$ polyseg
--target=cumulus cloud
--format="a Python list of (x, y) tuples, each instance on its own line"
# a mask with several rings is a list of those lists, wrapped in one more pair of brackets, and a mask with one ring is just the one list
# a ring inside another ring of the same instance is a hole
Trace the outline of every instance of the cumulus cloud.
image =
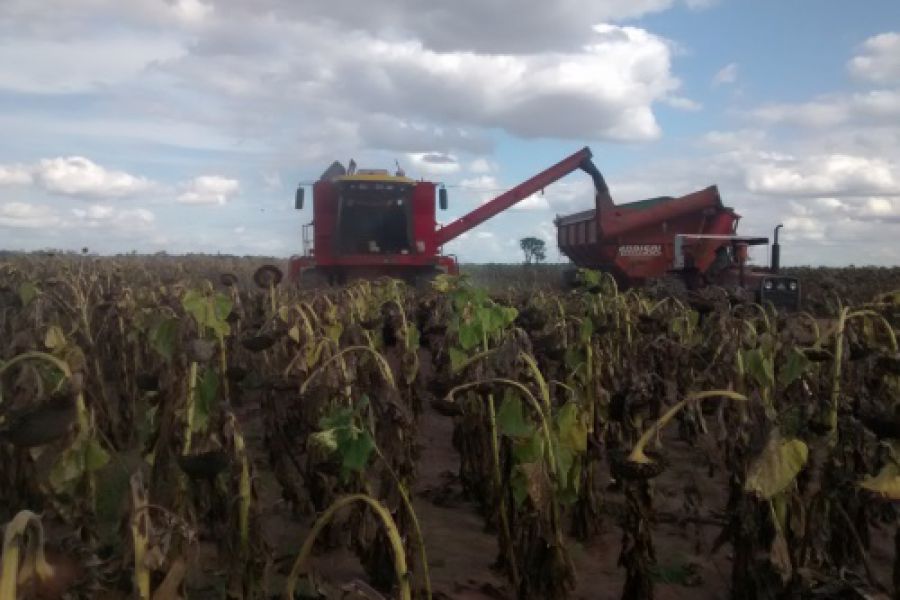
[(716, 5), (719, 0), (684, 0), (687, 7), (693, 10), (704, 10)]
[(802, 216), (790, 216), (783, 220), (785, 231), (789, 232), (786, 236), (787, 240), (792, 241), (798, 239), (813, 241), (824, 241), (826, 233), (824, 223), (820, 220), (812, 217)]
[(262, 182), (266, 189), (278, 191), (284, 188), (283, 183), (279, 172), (263, 172), (261, 175)]
[(405, 97), (407, 108), (416, 110), (413, 104), (426, 106), (429, 118), (455, 120), (463, 116), (485, 127), (500, 127), (520, 136), (580, 137), (590, 135), (607, 139), (652, 139), (660, 133), (650, 105), (678, 87), (678, 83), (669, 72), (670, 61), (669, 48), (664, 41), (641, 29), (605, 25), (596, 27), (597, 38), (579, 53), (528, 55), (481, 55), (466, 53), (442, 54), (426, 51), (417, 44), (377, 45), (375, 60), (382, 63), (384, 72), (403, 73), (427, 84), (419, 93), (427, 94), (429, 101), (423, 96), (409, 98), (406, 94), (413, 89), (395, 83), (393, 93), (383, 99), (385, 105), (403, 103)]
[(557, 215), (562, 215), (595, 208), (595, 191), (592, 180), (585, 174), (579, 171), (571, 178), (554, 184), (545, 190), (546, 201), (551, 211)]
[(71, 214), (78, 220), (78, 225), (86, 227), (101, 227), (105, 229), (112, 228), (121, 232), (126, 232), (146, 229), (152, 226), (156, 219), (154, 213), (144, 208), (132, 208), (122, 209), (108, 205), (95, 204), (85, 208), (76, 208), (71, 210)]
[(787, 124), (815, 128), (824, 128), (853, 123), (891, 123), (900, 117), (900, 90), (870, 90), (872, 91), (850, 94), (833, 94), (825, 95), (811, 101), (798, 103), (770, 103), (751, 111), (751, 116), (760, 121), (769, 124)]
[(792, 201), (791, 206), (793, 213), (799, 216), (810, 216), (833, 221), (838, 219), (892, 223), (900, 223), (900, 197), (890, 197), (879, 196), (875, 197), (819, 197), (806, 202)]
[[(376, 38), (364, 33), (334, 32), (298, 23), (255, 34), (299, 41), (288, 50), (273, 47), (275, 67), (261, 68), (258, 55), (192, 54), (156, 65), (155, 73), (208, 95), (225, 96), (249, 127), (267, 127), (265, 115), (286, 111), (300, 102), (315, 114), (327, 109), (330, 115), (361, 124), (357, 131), (370, 140), (374, 129), (385, 132), (391, 146), (398, 146), (428, 124), (440, 123), (450, 131), (433, 132), (436, 137), (449, 137), (458, 144), (466, 138), (466, 128), (499, 128), (523, 137), (592, 137), (611, 140), (643, 140), (655, 138), (661, 133), (651, 107), (679, 88), (679, 82), (671, 73), (671, 50), (667, 41), (641, 28), (597, 24), (587, 44), (575, 50), (526, 54), (490, 54), (471, 51), (436, 51), (417, 39)], [(400, 118), (411, 122), (396, 131), (384, 131)], [(373, 125), (365, 115), (380, 115)], [(260, 104), (272, 110), (260, 111)]]
[(32, 183), (32, 175), (31, 171), (28, 167), (21, 165), (0, 165), (0, 185), (26, 185)]
[(34, 168), (34, 180), (41, 187), (50, 193), (82, 198), (119, 198), (137, 195), (148, 190), (152, 184), (145, 178), (132, 175), (126, 172), (108, 169), (97, 164), (86, 158), (77, 156), (42, 159)]
[(698, 111), (702, 109), (702, 104), (686, 97), (678, 96), (670, 96), (662, 99), (664, 103), (674, 108), (687, 111)]
[(870, 194), (900, 194), (900, 178), (897, 166), (881, 159), (836, 154), (798, 159), (777, 157), (747, 167), (746, 186), (752, 192), (780, 195), (819, 196), (860, 196)]
[(0, 185), (9, 185), (13, 184), (26, 185), (32, 184), (51, 194), (61, 195), (86, 199), (106, 199), (130, 197), (146, 192), (153, 187), (154, 183), (144, 177), (132, 175), (126, 172), (104, 167), (84, 157), (77, 156), (42, 159), (34, 164), (28, 165), (18, 164), (0, 165)]
[(768, 125), (791, 125), (817, 129), (824, 129), (842, 126), (875, 127), (894, 125), (900, 117), (900, 88), (895, 87), (900, 81), (900, 33), (889, 32), (870, 37), (861, 46), (861, 53), (851, 58), (847, 65), (852, 76), (861, 82), (878, 85), (873, 89), (850, 93), (845, 92), (824, 94), (804, 102), (788, 103), (768, 103), (748, 112), (751, 118)]
[(407, 156), (412, 165), (412, 172), (427, 175), (444, 175), (458, 172), (461, 168), (457, 158), (453, 155), (437, 152), (427, 152), (423, 153), (410, 153)]
[(182, 186), (183, 192), (177, 197), (177, 201), (184, 204), (205, 205), (225, 205), (231, 197), (238, 193), (240, 185), (238, 180), (215, 175), (206, 175), (197, 177)]
[(880, 84), (900, 83), (900, 32), (887, 32), (868, 38), (861, 46), (862, 53), (852, 58), (848, 64), (848, 69), (852, 76), (860, 80)]
[(896, 243), (896, 226), (900, 221), (900, 201), (895, 198), (835, 198), (824, 197), (790, 203), (790, 209), (783, 216), (785, 249), (794, 264), (844, 264), (848, 263), (896, 265), (900, 259), (900, 247)]
[(708, 132), (703, 135), (701, 139), (702, 143), (711, 147), (726, 150), (744, 149), (757, 148), (766, 138), (766, 133), (758, 129), (741, 129), (728, 131), (714, 130)]
[(455, 186), (459, 188), (465, 196), (470, 197), (474, 196), (482, 204), (504, 191), (504, 189), (495, 175), (485, 173), (475, 176), (462, 179)]
[(515, 204), (510, 210), (519, 210), (542, 211), (548, 210), (550, 206), (544, 193), (539, 192), (529, 196)]
[[(172, 39), (134, 35), (105, 36), (94, 38), (81, 38), (76, 41), (68, 39), (15, 39), (21, 32), (13, 31), (0, 42), (0, 64), (7, 65), (0, 72), (0, 88), (23, 93), (47, 93), (52, 94), (81, 93), (132, 80), (154, 61), (170, 59), (180, 55), (183, 51), (181, 44)], [(9, 65), (27, 65), (27, 68), (13, 68)]]
[[(587, 25), (602, 22), (622, 22), (668, 9), (676, 4), (676, 0), (562, 0), (558, 2), (528, 2), (526, 6), (519, 0), (461, 0), (451, 3), (432, 2), (424, 3), (414, 0), (351, 0), (343, 2), (323, 2), (316, 0), (265, 0), (251, 7), (241, 0), (220, 0), (215, 4), (219, 13), (247, 18), (269, 11), (281, 20), (312, 22), (317, 25), (340, 23), (344, 31), (356, 30), (384, 38), (418, 38), (427, 46), (441, 52), (463, 49), (486, 54), (526, 54), (534, 52), (575, 49), (588, 42), (590, 37)], [(685, 0), (694, 9), (710, 0)]]
[(52, 207), (20, 202), (11, 202), (0, 205), (0, 226), (17, 229), (44, 229), (57, 227), (61, 224), (61, 220)]
[(489, 160), (483, 157), (475, 159), (469, 163), (468, 168), (469, 172), (476, 174), (481, 174), (488, 173), (497, 169), (497, 166)]
[(489, 152), (494, 144), (484, 133), (467, 126), (440, 126), (406, 118), (400, 115), (393, 116), (360, 112), (353, 117), (356, 122), (353, 131), (359, 138), (359, 145), (375, 149), (408, 152), (426, 152), (435, 148), (441, 148), (447, 151), (459, 150), (478, 153)]
[(10, 202), (0, 205), (0, 227), (14, 229), (41, 230), (49, 236), (64, 230), (81, 232), (86, 229), (102, 228), (105, 234), (119, 235), (145, 232), (152, 229), (156, 219), (154, 213), (144, 208), (120, 208), (110, 205), (94, 204), (84, 208), (76, 208), (65, 210), (46, 204), (38, 204), (26, 202)]
[[(589, 177), (579, 171), (576, 175), (552, 184), (543, 190), (535, 193), (523, 199), (510, 208), (511, 211), (551, 211), (557, 214), (564, 214), (594, 207), (594, 191), (593, 184)], [(513, 185), (503, 185), (496, 175), (483, 174), (464, 179), (460, 182), (459, 186), (468, 193), (474, 193), (478, 199), (479, 203), (483, 204), (511, 188)]]
[[(512, 187), (501, 183), (497, 176), (485, 173), (462, 179), (457, 185), (461, 192), (460, 194), (463, 205), (467, 206), (466, 211), (471, 210), (475, 203), (484, 204), (500, 195)], [(519, 201), (508, 210), (517, 211), (545, 210), (549, 208), (546, 198), (541, 193), (535, 193)]]
[[(386, 0), (335, 2), (262, 0), (251, 7), (239, 0), (136, 0), (124, 3), (107, 0), (6, 0), (0, 10), (0, 62), (16, 66), (0, 72), (0, 87), (25, 93), (80, 94), (97, 119), (87, 131), (163, 139), (177, 137), (187, 144), (229, 138), (245, 147), (252, 142), (278, 154), (279, 159), (327, 161), (363, 150), (383, 153), (432, 152), (486, 154), (493, 150), (493, 131), (503, 130), (515, 136), (637, 141), (654, 139), (661, 134), (653, 109), (660, 102), (684, 110), (697, 110), (697, 102), (676, 94), (681, 84), (671, 72), (672, 43), (645, 29), (620, 23), (673, 7), (679, 0), (571, 0), (529, 3), (526, 11), (518, 0), (465, 0), (449, 5), (408, 0)], [(683, 0), (693, 8), (703, 0)], [(115, 31), (103, 25), (115, 21)]]
[(714, 86), (717, 86), (736, 83), (738, 75), (738, 63), (732, 62), (721, 68), (714, 76), (712, 82)]
[(172, 13), (175, 18), (185, 24), (198, 24), (204, 22), (210, 17), (214, 10), (214, 6), (197, 0), (176, 0), (170, 4)]

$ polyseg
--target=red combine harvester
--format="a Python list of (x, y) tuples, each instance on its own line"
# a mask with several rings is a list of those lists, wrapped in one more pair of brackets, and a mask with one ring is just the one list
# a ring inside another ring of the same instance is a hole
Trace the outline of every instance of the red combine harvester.
[[(441, 209), (447, 208), (446, 188), (433, 182), (412, 180), (398, 171), (394, 176), (385, 170), (347, 170), (337, 161), (313, 184), (313, 221), (303, 227), (304, 255), (290, 257), (289, 276), (294, 281), (306, 284), (341, 283), (354, 278), (386, 275), (412, 281), (427, 278), (441, 272), (457, 274), (458, 266), (455, 257), (441, 254), (443, 245), (579, 168), (587, 172), (596, 171), (589, 150), (585, 148), (443, 227), (436, 223), (435, 192)], [(305, 189), (301, 185), (296, 192), (295, 208), (302, 209)]]
[(602, 175), (595, 169), (588, 171), (593, 178), (596, 192), (596, 209), (556, 218), (557, 236), (559, 249), (578, 266), (609, 272), (623, 286), (638, 285), (648, 280), (674, 275), (680, 279), (689, 291), (711, 284), (746, 290), (760, 303), (770, 302), (779, 307), (795, 309), (800, 306), (800, 281), (779, 274), (780, 261), (779, 226), (775, 227), (770, 268), (751, 267), (747, 264), (749, 246), (768, 245), (768, 238), (740, 236), (735, 233), (740, 217), (733, 209), (723, 205), (718, 189), (714, 186), (680, 197), (660, 197), (618, 205), (614, 204)]
[[(313, 185), (313, 221), (303, 227), (303, 255), (290, 258), (289, 273), (292, 281), (313, 285), (341, 283), (357, 277), (393, 276), (414, 282), (440, 272), (455, 273), (459, 270), (455, 257), (442, 254), (441, 246), (579, 168), (591, 175), (596, 191), (596, 209), (556, 219), (559, 248), (575, 265), (610, 272), (623, 285), (637, 285), (647, 280), (676, 275), (690, 290), (709, 284), (740, 287), (752, 291), (758, 301), (789, 307), (799, 305), (799, 281), (779, 275), (779, 249), (776, 227), (771, 269), (752, 268), (746, 265), (749, 246), (769, 243), (767, 238), (738, 236), (734, 233), (740, 216), (723, 204), (715, 186), (678, 198), (662, 197), (616, 206), (588, 148), (584, 148), (442, 228), (436, 223), (435, 194), (441, 209), (447, 209), (447, 189), (433, 182), (418, 181), (383, 170), (357, 170), (351, 165), (349, 171), (336, 161)], [(305, 188), (300, 186), (294, 202), (297, 209), (303, 208)]]

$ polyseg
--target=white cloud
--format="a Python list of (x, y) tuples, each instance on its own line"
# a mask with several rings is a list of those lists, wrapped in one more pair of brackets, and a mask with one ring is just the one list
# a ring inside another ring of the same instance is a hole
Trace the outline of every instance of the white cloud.
[(155, 214), (146, 209), (140, 208), (121, 210), (118, 217), (124, 222), (139, 226), (148, 226), (156, 221)]
[(783, 216), (785, 246), (782, 251), (791, 264), (821, 264), (844, 265), (849, 263), (895, 265), (900, 261), (900, 247), (896, 243), (896, 228), (900, 220), (900, 199), (880, 198), (818, 198), (791, 203), (791, 211)]
[(716, 5), (719, 0), (685, 0), (685, 4), (689, 9), (694, 10), (704, 10)]
[(198, 176), (182, 186), (184, 190), (177, 198), (178, 202), (185, 204), (208, 205), (223, 205), (240, 190), (240, 185), (238, 180), (215, 175)]
[(783, 220), (787, 240), (799, 239), (813, 241), (824, 241), (826, 238), (825, 224), (820, 220), (812, 217), (796, 216), (792, 216)]
[(864, 93), (844, 94), (833, 94), (822, 96), (812, 101), (799, 103), (773, 103), (764, 105), (750, 113), (755, 119), (768, 124), (788, 124), (816, 128), (825, 128), (854, 123), (894, 123), (900, 116), (900, 90), (872, 90)]
[(96, 221), (102, 221), (107, 219), (114, 214), (115, 210), (112, 206), (96, 205), (92, 205), (86, 209), (72, 209), (72, 214), (81, 219)]
[(834, 155), (814, 156), (802, 159), (763, 160), (746, 168), (746, 186), (752, 192), (779, 195), (820, 196), (860, 196), (872, 194), (900, 195), (900, 178), (897, 166), (881, 159), (835, 154)]
[[(0, 61), (7, 66), (0, 75), (0, 87), (27, 93), (80, 94), (70, 104), (82, 114), (72, 123), (69, 114), (54, 125), (35, 115), (49, 136), (59, 125), (73, 136), (94, 136), (108, 142), (111, 136), (172, 143), (225, 146), (223, 137), (246, 150), (254, 144), (284, 161), (328, 160), (373, 151), (489, 154), (495, 129), (521, 137), (560, 137), (636, 141), (654, 139), (661, 134), (653, 109), (661, 101), (689, 111), (696, 103), (675, 94), (681, 84), (672, 73), (673, 43), (641, 28), (614, 24), (671, 8), (682, 0), (569, 0), (531, 3), (524, 11), (519, 0), (462, 0), (451, 5), (404, 0), (293, 3), (282, 0), (260, 0), (251, 7), (241, 0), (46, 0), (4, 0), (0, 5)], [(686, 0), (693, 7), (703, 0)], [(17, 123), (21, 114), (7, 116)]]
[(486, 229), (466, 232), (450, 242), (444, 248), (446, 252), (456, 255), (461, 262), (476, 262), (480, 263), (491, 262), (508, 262), (507, 251), (501, 242), (501, 237)]
[(489, 173), (497, 169), (497, 165), (482, 156), (469, 163), (468, 168), (469, 172), (476, 174), (480, 174)]
[(703, 134), (701, 140), (705, 145), (724, 150), (735, 150), (755, 148), (759, 146), (766, 138), (766, 132), (758, 129), (740, 129), (742, 130), (723, 131), (713, 130)]
[(669, 96), (661, 100), (665, 103), (674, 108), (687, 111), (698, 111), (703, 108), (702, 104), (686, 97), (678, 96)]
[(17, 31), (4, 36), (0, 42), (0, 64), (6, 65), (0, 71), (0, 88), (26, 93), (79, 93), (133, 80), (149, 65), (155, 61), (175, 58), (184, 52), (180, 43), (170, 39), (131, 33), (127, 35), (107, 35), (95, 37), (37, 39), (33, 38), (17, 39)]
[[(595, 204), (595, 192), (592, 180), (584, 173), (577, 171), (570, 179), (558, 182), (545, 189), (545, 197), (550, 209), (557, 215), (566, 214), (594, 208)], [(598, 164), (602, 172), (603, 166)]]
[[(280, 21), (305, 21), (315, 23), (340, 23), (343, 31), (357, 30), (379, 37), (407, 38), (415, 36), (427, 46), (441, 52), (463, 49), (486, 54), (521, 54), (577, 48), (590, 41), (589, 29), (584, 25), (604, 22), (619, 23), (668, 9), (676, 4), (676, 0), (561, 0), (557, 2), (529, 2), (525, 4), (520, 0), (459, 0), (453, 3), (431, 2), (424, 3), (418, 0), (349, 0), (341, 2), (286, 2), (282, 0), (263, 0), (251, 6), (240, 0), (220, 0), (217, 4), (218, 12), (245, 20), (256, 15), (268, 13)], [(707, 4), (709, 0), (685, 0), (690, 7)]]
[(61, 224), (61, 220), (51, 207), (20, 202), (0, 203), (0, 226), (10, 228), (33, 229), (44, 229), (57, 227)]
[(738, 76), (738, 63), (732, 62), (721, 68), (714, 76), (712, 80), (713, 86), (717, 86), (736, 83)]
[[(479, 204), (484, 204), (492, 200), (512, 187), (501, 184), (497, 177), (493, 175), (483, 174), (461, 180), (457, 185), (462, 189), (463, 201), (466, 205), (465, 199), (469, 196), (474, 196)], [(507, 210), (514, 211), (548, 210), (549, 205), (545, 197), (540, 193), (535, 193), (521, 200)]]
[(463, 197), (472, 196), (476, 197), (479, 204), (483, 204), (500, 193), (504, 190), (496, 176), (488, 174), (484, 174), (463, 179), (454, 185), (461, 189)]
[(27, 166), (15, 165), (0, 165), (0, 185), (26, 185), (32, 183), (32, 176), (31, 171)]
[(541, 211), (548, 210), (550, 207), (546, 197), (543, 193), (538, 192), (527, 197), (515, 204), (510, 210), (524, 210)]
[(482, 153), (490, 150), (493, 144), (483, 133), (468, 126), (454, 126), (429, 124), (420, 119), (412, 120), (403, 115), (372, 114), (367, 112), (354, 114), (351, 121), (356, 121), (348, 130), (346, 127), (339, 132), (346, 141), (358, 135), (359, 141), (355, 143), (356, 147), (366, 147), (391, 151), (414, 152), (428, 152), (440, 147), (446, 151), (459, 150)]
[[(153, 234), (157, 216), (145, 208), (120, 208), (113, 206), (101, 204), (93, 204), (85, 208), (74, 208), (70, 211), (74, 219), (65, 226), (80, 229), (102, 229), (104, 234), (111, 234), (117, 236), (141, 236), (136, 241), (146, 239), (147, 235)], [(82, 237), (86, 243), (91, 243), (88, 238)]]
[[(324, 113), (356, 125), (355, 133), (381, 148), (414, 143), (418, 152), (434, 151), (411, 139), (419, 128), (459, 144), (478, 140), (468, 130), (498, 128), (523, 137), (592, 137), (610, 140), (648, 140), (661, 133), (652, 110), (653, 104), (672, 94), (680, 85), (671, 72), (671, 51), (669, 42), (641, 28), (597, 25), (587, 43), (573, 50), (525, 54), (480, 53), (470, 50), (436, 51), (416, 39), (379, 38), (360, 32), (337, 31), (304, 23), (264, 24), (250, 20), (237, 36), (252, 34), (258, 38), (288, 40), (284, 47), (274, 46), (263, 67), (255, 54), (193, 52), (175, 60), (159, 62), (153, 75), (173, 86), (187, 86), (206, 97), (227, 98), (228, 119), (268, 135), (272, 115), (303, 111), (311, 114), (305, 122), (317, 122), (315, 116)], [(376, 137), (382, 133), (389, 141), (384, 145)]]
[(408, 159), (413, 164), (409, 174), (440, 175), (451, 174), (460, 171), (460, 165), (457, 158), (453, 155), (436, 152), (425, 152), (421, 153), (411, 153), (407, 154)]
[(214, 6), (202, 2), (198, 0), (177, 0), (170, 4), (173, 15), (180, 21), (187, 24), (198, 24), (203, 22), (209, 18), (214, 10)]
[(851, 74), (859, 80), (882, 84), (900, 83), (900, 32), (887, 32), (868, 38), (861, 46), (862, 53), (852, 58), (848, 63), (848, 68)]
[(125, 172), (107, 169), (83, 157), (71, 156), (43, 160), (35, 167), (34, 176), (36, 181), (42, 188), (51, 193), (84, 198), (115, 198), (131, 196), (147, 191), (152, 185), (150, 181), (142, 177), (134, 176)]
[(460, 181), (457, 185), (465, 189), (477, 191), (479, 190), (484, 191), (495, 192), (500, 189), (500, 185), (495, 175), (483, 174), (475, 177), (467, 178)]
[(891, 216), (900, 213), (897, 209), (898, 204), (896, 199), (888, 198), (870, 198), (866, 203), (867, 212), (873, 215), (887, 215)]
[(280, 174), (277, 172), (265, 172), (261, 174), (262, 181), (265, 187), (270, 190), (279, 190), (283, 189), (283, 183)]
[(132, 208), (122, 209), (108, 205), (93, 204), (86, 208), (76, 208), (71, 210), (71, 214), (77, 219), (79, 227), (99, 228), (121, 234), (130, 233), (146, 230), (152, 227), (156, 220), (154, 213), (144, 208)]

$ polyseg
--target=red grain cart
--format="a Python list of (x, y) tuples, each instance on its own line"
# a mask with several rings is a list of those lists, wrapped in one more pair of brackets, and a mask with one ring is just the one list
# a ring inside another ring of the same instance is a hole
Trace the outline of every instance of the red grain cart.
[(795, 308), (799, 306), (800, 281), (779, 273), (780, 249), (777, 238), (779, 226), (775, 230), (775, 242), (772, 247), (772, 262), (769, 268), (751, 267), (748, 263), (749, 246), (769, 244), (768, 238), (740, 236), (736, 232), (740, 216), (731, 208), (724, 205), (715, 185), (680, 197), (660, 197), (619, 205), (613, 203), (608, 188), (599, 171), (594, 169), (591, 173), (596, 187), (595, 209), (556, 218), (559, 249), (578, 266), (610, 272), (622, 286), (638, 285), (648, 280), (669, 276), (678, 277), (688, 289), (696, 289), (707, 285), (736, 286), (752, 292), (758, 302), (771, 302), (777, 306)]

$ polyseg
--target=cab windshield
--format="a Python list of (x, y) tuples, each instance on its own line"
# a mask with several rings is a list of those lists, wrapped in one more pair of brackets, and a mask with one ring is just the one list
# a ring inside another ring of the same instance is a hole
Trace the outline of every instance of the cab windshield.
[(371, 181), (349, 181), (341, 183), (338, 216), (338, 250), (344, 254), (392, 253), (411, 252), (411, 199), (413, 186), (408, 183), (402, 183)]

